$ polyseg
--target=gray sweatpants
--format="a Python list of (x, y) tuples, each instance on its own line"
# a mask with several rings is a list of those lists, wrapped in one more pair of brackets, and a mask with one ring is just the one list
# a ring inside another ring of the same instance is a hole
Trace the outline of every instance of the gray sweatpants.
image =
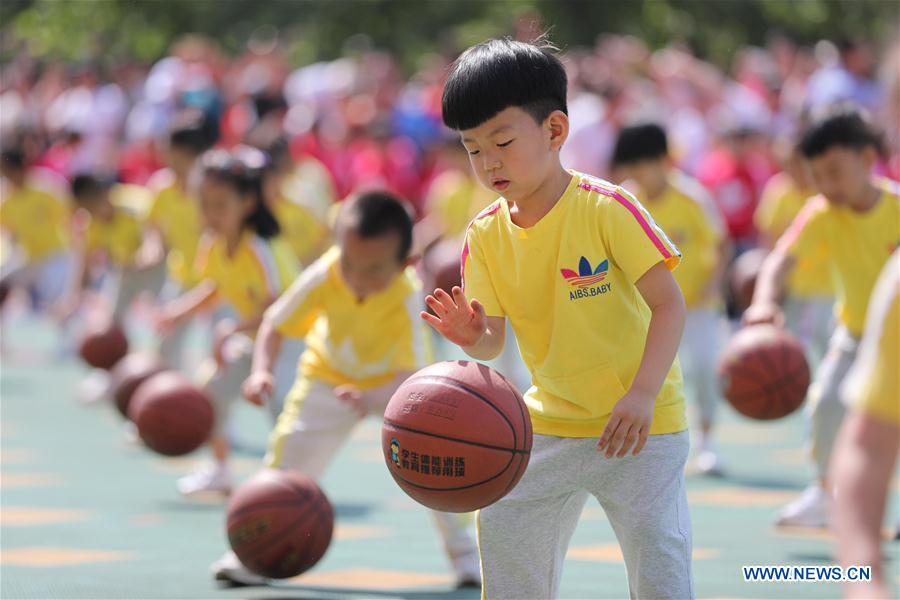
[(826, 478), (833, 448), (847, 408), (842, 401), (841, 386), (854, 362), (858, 352), (859, 340), (854, 337), (843, 327), (838, 327), (831, 336), (827, 352), (816, 370), (807, 395), (807, 411), (810, 421), (810, 432), (809, 447), (816, 469), (816, 473), (819, 478)]
[(531, 457), (526, 471), (517, 486), (503, 499), (480, 511), (478, 519), (479, 542), (483, 573), (483, 597), (487, 599), (551, 599), (557, 596), (563, 565), (569, 542), (588, 496), (593, 495), (600, 503), (615, 533), (623, 553), (631, 598), (694, 598), (691, 565), (692, 542), (691, 527), (684, 482), (684, 468), (689, 449), (688, 431), (651, 436), (638, 456), (608, 459), (596, 450), (597, 438), (565, 438), (535, 435)]

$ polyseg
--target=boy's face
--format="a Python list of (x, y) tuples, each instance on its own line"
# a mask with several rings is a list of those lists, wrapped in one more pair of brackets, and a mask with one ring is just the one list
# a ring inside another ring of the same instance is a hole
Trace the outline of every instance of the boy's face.
[(175, 173), (179, 178), (186, 178), (194, 164), (196, 157), (192, 152), (182, 147), (170, 145), (167, 150), (166, 156), (167, 164)]
[(568, 120), (562, 111), (554, 111), (542, 124), (538, 124), (532, 116), (519, 107), (508, 107), (477, 127), (461, 131), (462, 142), (469, 155), (469, 161), (478, 180), (486, 187), (514, 202), (532, 196), (546, 180), (558, 159), (558, 151), (565, 139), (568, 129)]
[(392, 232), (374, 237), (363, 238), (353, 227), (343, 226), (339, 228), (338, 239), (341, 249), (340, 266), (341, 274), (345, 282), (357, 297), (361, 299), (387, 288), (407, 265), (408, 261), (401, 261), (399, 257), (401, 242), (400, 235)]
[(839, 206), (851, 206), (865, 199), (867, 190), (870, 184), (870, 175), (875, 159), (875, 152), (873, 148), (857, 149), (840, 146), (834, 146), (808, 161), (813, 183), (818, 190), (831, 204)]
[(665, 160), (661, 158), (659, 159), (647, 159), (624, 165), (617, 168), (617, 176), (622, 178), (622, 180), (632, 180), (637, 183), (643, 193), (651, 197), (655, 197), (663, 191), (667, 185), (667, 165)]
[(113, 215), (114, 209), (109, 197), (109, 189), (87, 194), (79, 200), (79, 205), (90, 213), (93, 217), (103, 219), (110, 219)]

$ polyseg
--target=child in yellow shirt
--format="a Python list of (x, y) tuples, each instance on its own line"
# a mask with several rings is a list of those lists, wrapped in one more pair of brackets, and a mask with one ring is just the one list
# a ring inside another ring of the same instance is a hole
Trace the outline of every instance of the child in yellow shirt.
[[(271, 437), (265, 461), (268, 468), (291, 469), (318, 480), (354, 428), (368, 415), (381, 417), (392, 394), (402, 381), (429, 362), (430, 354), (425, 328), (417, 316), (421, 303), (421, 286), (411, 266), (412, 220), (402, 203), (386, 193), (372, 192), (347, 201), (337, 220), (337, 245), (312, 264), (267, 311), (257, 338), (252, 373), (244, 385), (244, 394), (250, 401), (261, 405), (274, 389), (273, 363), (285, 338), (305, 336), (306, 348), (300, 362), (298, 377)], [(445, 542), (446, 549), (461, 584), (477, 585), (479, 578), (477, 548), (460, 515), (433, 513)], [(217, 578), (240, 583), (262, 583), (261, 579), (244, 568), (230, 551), (212, 567)]]
[(518, 484), (506, 497), (478, 512), (481, 561), (485, 598), (552, 598), (557, 595), (564, 558), (582, 508), (590, 495), (598, 499), (617, 535), (625, 561), (631, 597), (692, 598), (691, 529), (683, 473), (689, 447), (681, 372), (675, 359), (685, 319), (684, 299), (671, 272), (681, 255), (645, 209), (626, 190), (589, 175), (563, 169), (559, 155), (568, 133), (566, 70), (550, 48), (497, 38), (469, 48), (452, 65), (442, 98), (443, 123), (459, 132), (479, 182), (502, 196), (470, 223), (462, 251), (463, 287), (429, 296), (426, 301), (435, 313), (420, 316), (476, 360), (494, 358), (504, 346), (505, 319), (509, 318), (534, 385), (524, 395), (535, 433), (530, 463)]
[(820, 194), (807, 202), (765, 261), (757, 281), (753, 302), (743, 316), (746, 323), (784, 323), (784, 316), (778, 302), (785, 291), (787, 278), (801, 257), (817, 252), (824, 252), (836, 289), (835, 314), (838, 325), (830, 340), (828, 351), (816, 370), (808, 395), (811, 452), (817, 478), (797, 500), (784, 507), (778, 518), (779, 525), (826, 527), (833, 490), (827, 476), (835, 438), (845, 413), (839, 390), (857, 354), (872, 289), (882, 268), (900, 241), (900, 188), (895, 182), (872, 178), (872, 169), (878, 157), (879, 138), (863, 114), (856, 109), (840, 106), (820, 115), (803, 134), (800, 149), (810, 168), (813, 181)]
[(250, 372), (253, 336), (260, 324), (264, 311), (296, 276), (296, 261), (284, 241), (277, 238), (279, 225), (262, 200), (262, 174), (266, 166), (266, 156), (256, 148), (240, 147), (234, 151), (210, 150), (200, 158), (199, 195), (203, 217), (209, 232), (197, 253), (197, 284), (184, 294), (168, 303), (163, 309), (158, 327), (164, 334), (204, 310), (223, 304), (229, 307), (237, 317), (223, 319), (215, 325), (212, 350), (213, 371), (204, 386), (213, 401), (215, 410), (215, 426), (209, 442), (214, 461), (178, 481), (178, 491), (186, 495), (210, 491), (229, 492), (233, 483), (228, 465), (229, 445), (225, 430), (234, 401), (240, 397), (240, 385)]
[(847, 582), (845, 589), (845, 598), (890, 598), (891, 583), (885, 573), (881, 548), (882, 526), (892, 478), (900, 447), (900, 380), (896, 371), (900, 362), (900, 250), (895, 250), (882, 272), (873, 290), (858, 356), (843, 386), (843, 397), (850, 411), (841, 428), (830, 467), (831, 477), (840, 493), (836, 497), (834, 516), (839, 560), (844, 568), (854, 565), (869, 565), (873, 569), (871, 582)]
[(654, 219), (681, 250), (683, 257), (678, 269), (673, 274), (684, 296), (687, 312), (684, 333), (679, 350), (679, 358), (684, 370), (685, 388), (699, 410), (699, 427), (694, 465), (699, 473), (720, 476), (725, 468), (714, 444), (713, 433), (718, 403), (722, 402), (717, 375), (719, 353), (727, 332), (727, 326), (722, 314), (721, 280), (729, 249), (723, 220), (711, 197), (701, 184), (671, 166), (666, 132), (658, 124), (648, 123), (629, 126), (621, 129), (613, 151), (612, 169), (618, 178), (627, 180), (625, 187), (636, 186), (635, 190)]
[[(70, 211), (65, 201), (33, 185), (27, 178), (24, 150), (17, 147), (9, 147), (0, 152), (0, 174), (2, 178), (2, 197), (0, 201), (0, 228), (13, 242), (13, 247), (20, 257), (14, 273), (10, 271), (7, 281), (12, 285), (25, 287), (30, 293), (33, 304), (37, 309), (45, 309), (55, 304), (62, 297), (71, 274), (72, 261), (68, 251)], [(3, 256), (4, 262), (12, 258)]]
[[(149, 260), (164, 261), (168, 272), (166, 286), (158, 291), (162, 301), (170, 300), (191, 288), (199, 279), (195, 272), (196, 254), (203, 227), (199, 200), (189, 187), (189, 179), (199, 157), (214, 142), (208, 121), (199, 110), (186, 110), (176, 116), (169, 130), (166, 157), (168, 168), (153, 175), (146, 185), (155, 193), (146, 217), (146, 239), (141, 252)], [(176, 327), (161, 342), (159, 353), (174, 365), (184, 365), (183, 350), (187, 327)]]
[[(833, 285), (825, 251), (821, 248), (811, 248), (809, 254), (797, 257), (797, 264), (787, 280), (788, 297), (785, 301), (785, 312), (786, 324), (804, 345), (811, 365), (816, 366), (824, 355), (833, 326), (832, 308), (834, 303)], [(784, 156), (781, 161), (784, 171), (775, 175), (767, 182), (754, 215), (754, 222), (760, 234), (761, 246), (771, 250), (780, 236), (785, 232), (809, 198), (816, 194), (804, 159), (798, 147), (792, 143), (785, 152), (781, 145), (776, 147)]]

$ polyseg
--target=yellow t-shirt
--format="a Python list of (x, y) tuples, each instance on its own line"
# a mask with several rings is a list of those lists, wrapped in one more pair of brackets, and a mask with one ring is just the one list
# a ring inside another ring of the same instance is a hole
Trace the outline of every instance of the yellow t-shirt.
[(180, 189), (174, 181), (174, 177), (170, 177), (168, 181), (164, 181), (153, 201), (147, 217), (148, 221), (159, 228), (168, 251), (167, 261), (170, 277), (186, 287), (196, 282), (196, 274), (192, 272), (202, 228), (199, 207), (197, 200)]
[(681, 289), (688, 308), (715, 305), (718, 297), (701, 298), (720, 259), (719, 248), (725, 234), (722, 218), (708, 193), (699, 182), (678, 171), (672, 171), (669, 176), (669, 185), (659, 199), (643, 203), (654, 220), (666, 233), (674, 244), (681, 250), (683, 257), (678, 267), (673, 274)]
[(107, 221), (97, 218), (91, 218), (85, 230), (85, 240), (86, 250), (90, 253), (101, 251), (105, 253), (112, 264), (121, 267), (133, 264), (135, 255), (142, 243), (142, 229), (140, 221), (126, 209), (116, 207), (111, 219)]
[(900, 192), (895, 182), (879, 179), (875, 184), (883, 190), (877, 204), (866, 213), (859, 213), (848, 208), (833, 206), (821, 195), (810, 199), (779, 241), (777, 246), (793, 256), (806, 256), (815, 251), (825, 252), (836, 289), (837, 300), (835, 309), (838, 320), (857, 338), (862, 334), (871, 291), (887, 259), (900, 242)]
[(353, 384), (362, 389), (371, 389), (390, 381), (398, 372), (419, 370), (432, 360), (425, 324), (419, 316), (422, 305), (421, 285), (411, 267), (398, 275), (388, 287), (359, 301), (343, 280), (339, 266), (340, 248), (333, 247), (306, 269), (282, 297), (278, 299), (266, 313), (266, 317), (281, 333), (293, 337), (305, 337), (306, 349), (300, 360), (300, 373), (303, 377), (320, 380), (332, 385)]
[[(464, 287), (467, 297), (480, 300), (489, 316), (509, 317), (524, 361), (531, 373), (533, 386), (525, 394), (535, 433), (565, 437), (591, 437), (601, 435), (614, 406), (631, 384), (642, 358), (651, 312), (634, 283), (660, 261), (673, 270), (679, 262), (681, 253), (628, 191), (597, 178), (572, 171), (573, 179), (555, 206), (534, 226), (522, 229), (512, 222), (507, 201), (502, 197), (478, 215), (469, 226), (463, 251)], [(676, 359), (656, 399), (651, 434), (672, 433), (686, 429), (682, 374)]]
[(844, 388), (850, 398), (859, 409), (875, 418), (900, 427), (900, 373), (897, 368), (900, 363), (900, 251), (895, 251), (889, 260), (873, 290), (864, 333), (858, 355)]
[(436, 178), (429, 187), (426, 202), (428, 212), (437, 216), (444, 229), (441, 233), (448, 238), (455, 239), (462, 235), (471, 219), (495, 199), (490, 191), (478, 183), (474, 178), (458, 171), (449, 170), (443, 173)]
[[(794, 185), (790, 177), (783, 172), (774, 176), (766, 185), (762, 193), (760, 203), (754, 215), (754, 221), (758, 230), (765, 233), (773, 240), (777, 240), (789, 226), (810, 197)], [(833, 291), (827, 257), (827, 251), (820, 246), (811, 246), (806, 254), (796, 257), (797, 262), (789, 277), (787, 284), (790, 294), (798, 298), (829, 297), (833, 295)]]
[(19, 189), (5, 193), (0, 208), (0, 225), (12, 235), (16, 243), (22, 248), (28, 261), (39, 261), (66, 249), (69, 240), (68, 229), (71, 213), (64, 201), (42, 190), (26, 185)]
[(289, 244), (298, 260), (309, 259), (309, 254), (320, 244), (328, 234), (328, 230), (324, 224), (316, 219), (314, 215), (305, 207), (285, 198), (281, 198), (274, 206), (274, 214), (281, 228), (281, 237)]
[(288, 245), (278, 238), (267, 240), (250, 233), (245, 233), (232, 256), (228, 255), (224, 240), (216, 237), (208, 237), (203, 240), (197, 254), (197, 272), (201, 279), (212, 281), (216, 287), (218, 299), (230, 305), (241, 319), (249, 319), (260, 314), (272, 299), (278, 296), (293, 280), (297, 272), (296, 261)]

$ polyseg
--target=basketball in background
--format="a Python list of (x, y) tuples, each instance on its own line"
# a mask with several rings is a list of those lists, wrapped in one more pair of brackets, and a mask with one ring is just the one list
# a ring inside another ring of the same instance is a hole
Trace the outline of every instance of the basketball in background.
[(723, 351), (718, 369), (722, 394), (738, 412), (753, 419), (766, 420), (779, 419), (794, 412), (803, 403), (810, 380), (810, 372), (801, 343), (790, 333), (773, 325), (764, 324), (744, 327), (733, 336)]

